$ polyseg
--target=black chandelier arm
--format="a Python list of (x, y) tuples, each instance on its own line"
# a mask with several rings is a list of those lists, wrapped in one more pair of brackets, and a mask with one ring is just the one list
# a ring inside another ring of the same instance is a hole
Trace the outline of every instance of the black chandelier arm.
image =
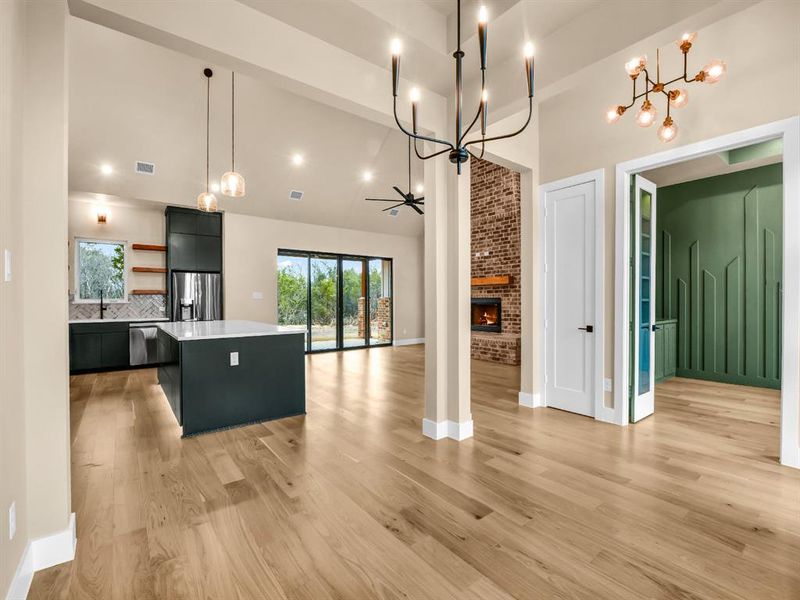
[(533, 98), (532, 95), (529, 99), (529, 114), (524, 124), (516, 131), (512, 133), (486, 138), (482, 138), (468, 141), (463, 144), (464, 147), (474, 144), (479, 143), (485, 144), (487, 142), (500, 140), (510, 138), (520, 134), (526, 129), (530, 122), (532, 117), (532, 112)]
[(485, 146), (482, 142), (481, 146), (481, 150), (479, 155), (477, 155), (467, 148), (467, 151), (471, 157), (480, 160), (483, 158), (485, 150)]
[(485, 71), (481, 70), (481, 92), (478, 109), (473, 120), (467, 128), (461, 135), (461, 136), (458, 140), (459, 147), (476, 123), (480, 116), (484, 108), (483, 95), (485, 88)]
[(448, 146), (449, 151), (450, 150), (454, 149), (453, 145), (449, 142), (426, 136), (413, 133), (404, 128), (399, 119), (396, 110), (397, 100), (396, 96), (393, 100), (393, 112), (396, 123), (401, 131), (411, 138), (441, 144)]
[[(418, 139), (414, 138), (414, 150), (417, 157), (422, 160), (427, 160), (438, 156), (447, 152), (451, 151), (451, 147), (445, 148), (432, 154), (426, 156), (421, 154), (420, 153), (417, 147), (417, 140)], [(414, 136), (410, 136), (409, 139), (410, 139)]]

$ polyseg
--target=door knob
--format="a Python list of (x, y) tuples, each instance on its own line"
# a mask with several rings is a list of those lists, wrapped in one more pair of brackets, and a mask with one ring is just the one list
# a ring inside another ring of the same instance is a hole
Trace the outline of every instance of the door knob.
[(591, 325), (587, 325), (587, 326), (577, 328), (580, 330), (586, 331), (588, 333), (592, 333), (593, 331), (593, 326)]

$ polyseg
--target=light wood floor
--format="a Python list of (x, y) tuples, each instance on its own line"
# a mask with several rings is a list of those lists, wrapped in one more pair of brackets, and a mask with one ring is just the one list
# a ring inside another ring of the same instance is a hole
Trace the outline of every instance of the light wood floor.
[(474, 362), (473, 411), (475, 438), (464, 442), (426, 440), (421, 436), (423, 347), (419, 346), (317, 355), (308, 358), (308, 415), (183, 440), (151, 369), (72, 377), (72, 490), (79, 542), (75, 561), (36, 574), (30, 598), (289, 599), (614, 599), (800, 599), (800, 473), (778, 465), (778, 394), (772, 391), (676, 379), (658, 387), (656, 416), (626, 429), (551, 409), (526, 409), (517, 407), (518, 369)]

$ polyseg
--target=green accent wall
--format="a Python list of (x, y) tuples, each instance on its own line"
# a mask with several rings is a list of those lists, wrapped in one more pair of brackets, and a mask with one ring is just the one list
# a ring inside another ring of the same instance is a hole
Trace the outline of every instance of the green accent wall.
[(781, 297), (783, 216), (782, 211), (782, 164), (775, 164), (735, 173), (659, 188), (657, 207), (657, 232), (658, 237), (656, 311), (658, 319), (677, 319), (677, 376), (775, 388), (780, 388)]

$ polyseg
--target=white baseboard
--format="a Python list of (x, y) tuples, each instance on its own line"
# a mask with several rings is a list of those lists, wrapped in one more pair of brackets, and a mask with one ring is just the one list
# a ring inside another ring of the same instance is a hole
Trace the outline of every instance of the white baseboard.
[(76, 532), (75, 513), (71, 513), (68, 526), (64, 531), (33, 540), (28, 544), (18, 566), (5, 600), (25, 600), (27, 595), (35, 572), (56, 565), (73, 560), (77, 541)]
[(529, 393), (520, 391), (518, 395), (518, 401), (520, 406), (531, 408), (535, 408), (544, 406), (541, 400), (541, 395), (537, 393)]
[(423, 418), (423, 435), (435, 440), (439, 440), (447, 437), (447, 421), (436, 422), (426, 418)]
[(780, 461), (782, 465), (798, 469), (800, 469), (800, 450), (796, 446), (793, 453), (791, 450), (788, 452), (781, 452)]
[(408, 339), (398, 339), (394, 341), (394, 346), (402, 346), (411, 345), (424, 344), (425, 340), (424, 338), (410, 338)]
[(449, 438), (460, 442), (473, 436), (473, 421), (471, 420), (459, 423), (454, 421), (443, 421), (437, 422), (427, 419), (423, 419), (423, 433), (425, 436), (435, 440), (440, 440), (445, 438)]

